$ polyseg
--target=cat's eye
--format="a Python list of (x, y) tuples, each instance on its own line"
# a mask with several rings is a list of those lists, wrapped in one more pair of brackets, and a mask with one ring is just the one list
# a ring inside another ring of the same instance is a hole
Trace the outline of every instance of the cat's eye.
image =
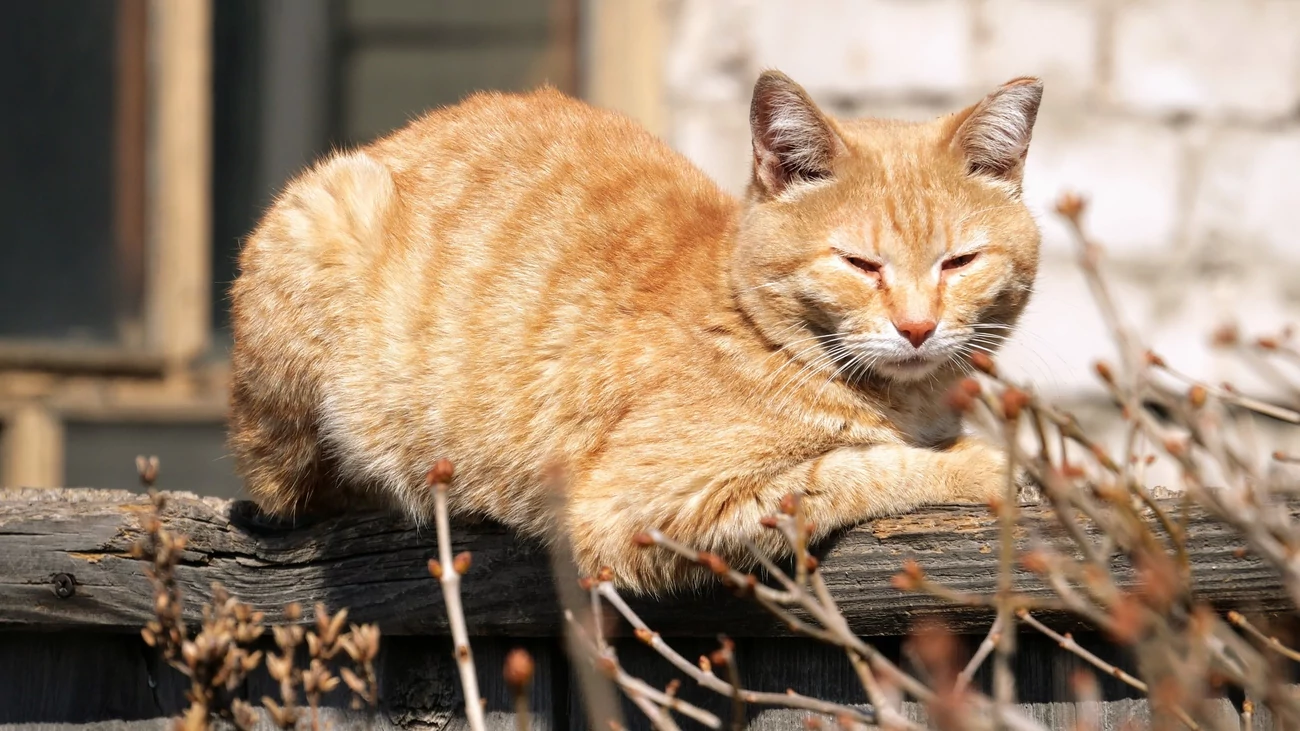
[(846, 262), (864, 272), (871, 274), (879, 274), (882, 268), (881, 264), (858, 257), (850, 256), (844, 256)]
[(946, 260), (942, 263), (942, 270), (952, 270), (961, 268), (967, 266), (975, 260), (978, 254), (977, 251), (959, 256), (953, 257)]

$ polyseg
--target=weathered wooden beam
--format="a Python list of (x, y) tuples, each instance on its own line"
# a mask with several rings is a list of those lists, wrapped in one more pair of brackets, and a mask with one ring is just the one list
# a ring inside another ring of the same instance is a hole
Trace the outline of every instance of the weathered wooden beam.
[[(168, 529), (190, 537), (184, 560), (177, 573), (193, 617), (215, 581), (279, 621), (286, 602), (322, 602), (332, 609), (348, 607), (357, 621), (379, 621), (387, 635), (443, 635), (447, 628), (438, 584), (427, 575), (426, 560), (434, 554), (434, 534), (394, 515), (367, 514), (331, 519), (287, 531), (259, 528), (247, 503), (172, 494), (164, 516)], [(141, 536), (140, 519), (151, 510), (146, 497), (125, 492), (89, 490), (21, 490), (0, 492), (0, 629), (79, 628), (135, 632), (151, 615), (151, 594), (143, 563), (128, 556), (130, 545)], [(922, 618), (939, 618), (958, 631), (980, 632), (988, 628), (986, 612), (896, 590), (889, 582), (907, 558), (915, 559), (932, 579), (962, 591), (992, 593), (997, 575), (997, 529), (995, 519), (980, 509), (941, 507), (876, 521), (844, 533), (824, 547), (822, 565), (827, 582), (854, 630), (864, 635), (901, 635)], [(560, 620), (543, 549), (494, 524), (457, 525), (454, 549), (474, 552), (473, 566), (462, 587), (471, 633), (515, 637), (556, 635)], [(1268, 613), (1291, 608), (1276, 573), (1249, 555), (1237, 555), (1242, 542), (1227, 528), (1196, 511), (1188, 516), (1189, 549), (1197, 593), (1217, 605)], [(780, 630), (768, 616), (748, 602), (717, 591), (655, 602), (634, 602), (650, 625), (667, 635), (708, 636), (724, 631), (734, 636), (760, 636)], [(1023, 549), (1035, 538), (1069, 548), (1048, 508), (1026, 506), (1015, 539)], [(1032, 574), (1020, 573), (1016, 581), (1025, 593), (1045, 595), (1049, 592)], [(1117, 558), (1116, 574), (1122, 582), (1135, 583), (1132, 571)], [(1289, 508), (1300, 514), (1299, 500)]]

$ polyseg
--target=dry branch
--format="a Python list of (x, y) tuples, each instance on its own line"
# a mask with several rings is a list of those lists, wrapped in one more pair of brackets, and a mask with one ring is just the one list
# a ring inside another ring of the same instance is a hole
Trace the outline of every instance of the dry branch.
[(431, 573), (440, 580), (453, 642), (453, 652), (457, 663), (463, 691), (467, 718), (471, 731), (486, 731), (482, 702), (478, 689), (478, 682), (460, 595), (460, 577), (470, 569), (472, 553), (464, 552), (452, 557), (451, 532), (447, 500), (448, 484), (453, 476), (453, 468), (449, 461), (442, 459), (430, 471), (425, 484), (434, 491), (436, 526), (439, 558), (437, 562), (431, 560), (428, 565)]

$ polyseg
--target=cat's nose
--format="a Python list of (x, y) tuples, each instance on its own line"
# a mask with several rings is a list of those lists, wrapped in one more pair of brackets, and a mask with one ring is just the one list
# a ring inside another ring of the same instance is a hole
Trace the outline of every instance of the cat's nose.
[(915, 348), (919, 348), (929, 339), (936, 329), (937, 323), (932, 320), (916, 320), (910, 321), (894, 322), (897, 331), (911, 343)]

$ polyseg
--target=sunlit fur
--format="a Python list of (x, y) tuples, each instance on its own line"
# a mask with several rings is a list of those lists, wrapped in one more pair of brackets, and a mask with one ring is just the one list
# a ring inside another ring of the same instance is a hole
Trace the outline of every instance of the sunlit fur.
[[(283, 515), (351, 508), (364, 493), (428, 520), (432, 504), (423, 476), (435, 459), (449, 457), (458, 468), (450, 499), (455, 513), (487, 515), (534, 536), (566, 529), (582, 572), (608, 565), (627, 588), (656, 593), (696, 583), (698, 571), (632, 544), (635, 533), (650, 528), (740, 561), (747, 540), (775, 552), (778, 540), (758, 524), (788, 492), (799, 491), (818, 535), (861, 520), (937, 502), (983, 502), (1003, 488), (1005, 459), (998, 450), (966, 437), (943, 397), (974, 351), (997, 349), (1027, 301), (1036, 269), (1038, 232), (1017, 195), (1039, 85), (1020, 79), (965, 111), (925, 124), (827, 118), (790, 79), (768, 72), (755, 89), (755, 178), (744, 201), (729, 196), (682, 157), (629, 120), (546, 89), (525, 95), (482, 94), (425, 116), (372, 145), (326, 159), (290, 184), (247, 241), (232, 294), (235, 341), (231, 447), (249, 491), (266, 511)], [(568, 488), (558, 524), (542, 484), (551, 464), (565, 468)], [(933, 318), (938, 328), (918, 349), (894, 324)], [(973, 261), (947, 270), (943, 262), (973, 251)], [(855, 259), (880, 265), (878, 274), (853, 265)], [(1029, 89), (1032, 105), (1013, 106)]]

